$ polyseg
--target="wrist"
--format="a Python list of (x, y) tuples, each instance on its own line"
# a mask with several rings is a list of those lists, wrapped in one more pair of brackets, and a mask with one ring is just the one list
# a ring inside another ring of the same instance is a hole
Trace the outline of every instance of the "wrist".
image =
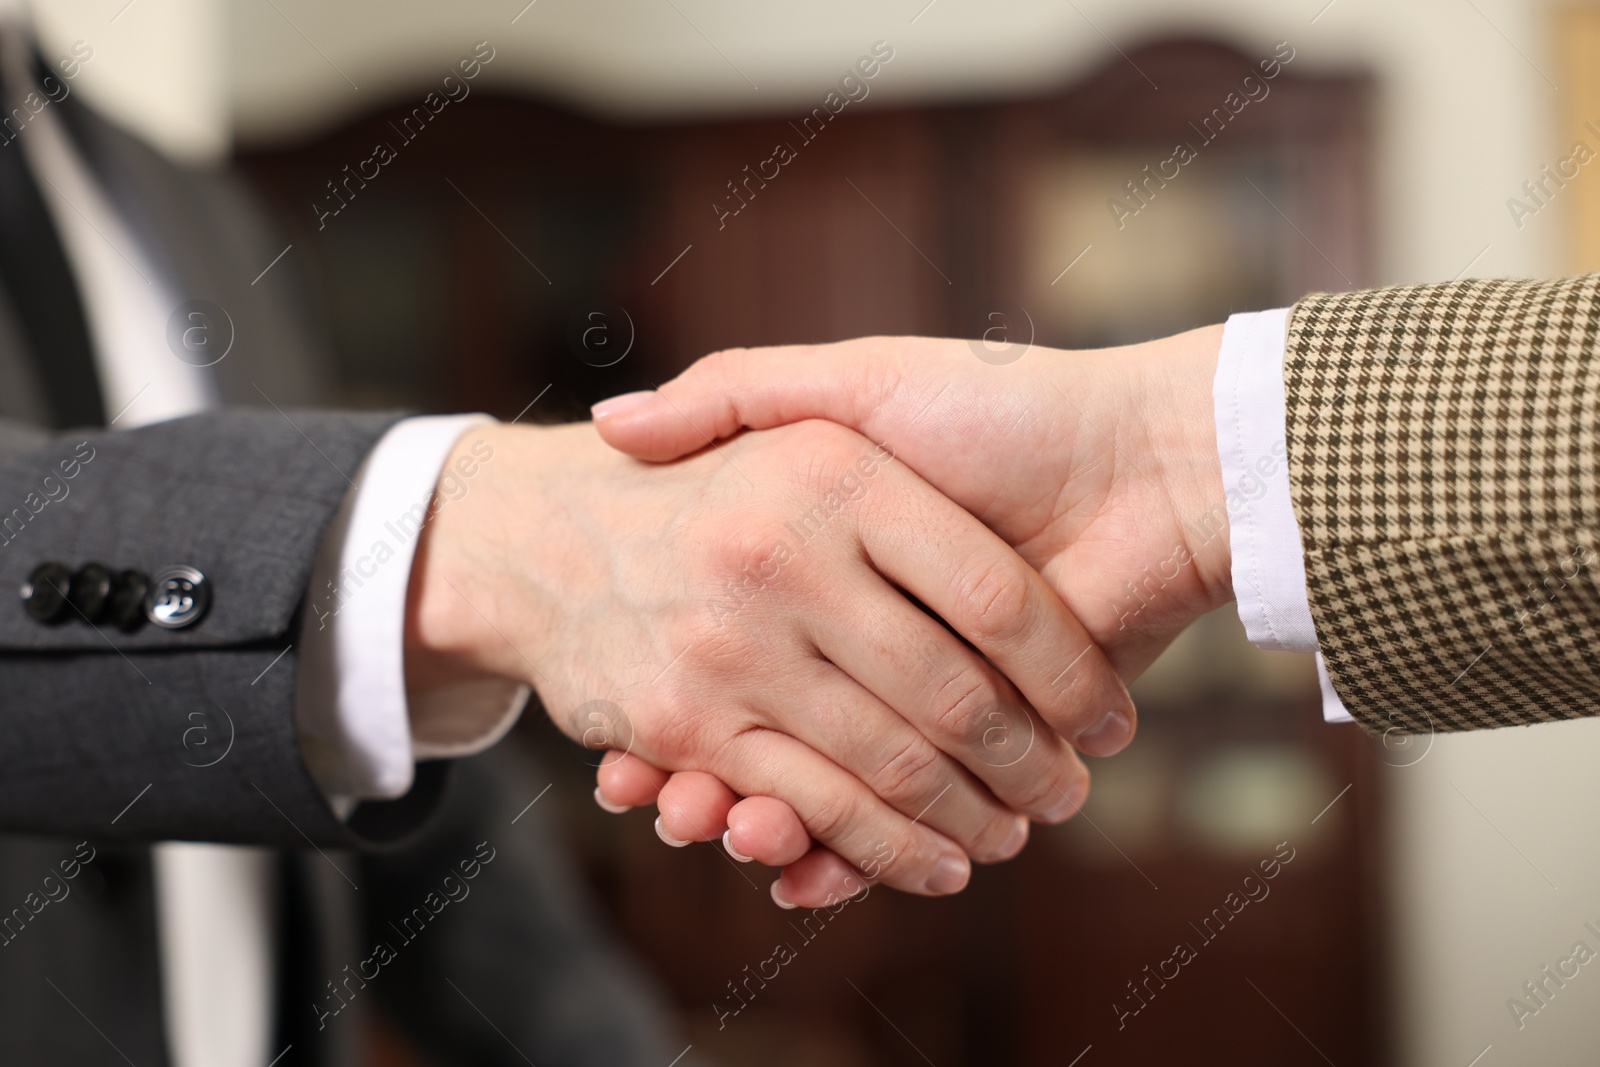
[[(518, 572), (506, 565), (519, 551), (513, 546), (543, 528), (534, 517), (543, 511), (533, 496), (548, 482), (541, 464), (557, 459), (545, 436), (557, 432), (551, 428), (496, 425), (476, 427), (458, 440), (443, 465), (418, 541), (408, 585), (404, 636), (407, 689), (413, 693), (488, 679), (509, 679), (532, 684), (537, 672), (519, 650), (541, 646), (553, 621), (546, 612), (510, 609), (527, 599), (518, 587)], [(481, 463), (465, 480), (451, 474)], [(547, 546), (529, 546), (547, 554)]]
[(1167, 488), (1178, 533), (1193, 562), (1204, 599), (1196, 606), (1201, 614), (1233, 601), (1229, 520), (1216, 433), (1214, 382), (1224, 326), (1219, 324), (1186, 332), (1143, 345), (1148, 357), (1144, 370), (1151, 400), (1144, 410), (1152, 440), (1157, 480)]
[(1228, 513), (1216, 436), (1213, 387), (1223, 327), (1215, 325), (1124, 348), (1105, 350), (1111, 380), (1124, 384), (1117, 402), (1130, 425), (1128, 452), (1137, 457), (1137, 484), (1157, 498), (1141, 507), (1141, 514), (1164, 517), (1170, 532), (1161, 540), (1175, 549), (1167, 559), (1189, 570), (1193, 580), (1182, 584), (1181, 625), (1233, 600)]
[(1020, 543), (1023, 556), (1036, 564), (1105, 647), (1117, 647), (1118, 665), (1132, 677), (1192, 621), (1232, 600), (1231, 557), (1212, 394), (1222, 327), (1213, 327), (1138, 345), (1062, 353), (1036, 364), (1048, 378), (1028, 391), (1047, 399), (1056, 394), (1066, 402), (1040, 417), (1053, 426), (1044, 438), (1058, 447), (1039, 470), (1066, 478), (1059, 488), (1047, 485), (1051, 519), (1038, 543)]

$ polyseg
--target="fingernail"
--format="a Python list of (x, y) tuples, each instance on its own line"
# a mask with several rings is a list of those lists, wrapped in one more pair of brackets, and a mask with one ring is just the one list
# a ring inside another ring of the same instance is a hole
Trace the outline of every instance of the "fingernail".
[(608, 813), (619, 814), (629, 811), (632, 806), (615, 804), (607, 800), (599, 786), (595, 787), (594, 798), (597, 805)]
[(1060, 803), (1041, 816), (1041, 820), (1047, 823), (1059, 823), (1076, 814), (1081, 807), (1087, 793), (1087, 783), (1081, 779), (1067, 788)]
[(781, 909), (790, 910), (796, 909), (797, 905), (788, 901), (780, 895), (779, 890), (780, 881), (776, 880), (771, 884), (770, 893), (773, 900)]
[(602, 401), (592, 406), (591, 413), (593, 420), (597, 422), (633, 411), (652, 401), (656, 395), (653, 389), (622, 394)]
[(1008, 860), (1016, 856), (1026, 844), (1029, 836), (1027, 819), (1019, 819), (1016, 824), (1012, 833), (996, 855), (997, 860)]
[(1118, 709), (1108, 713), (1091, 729), (1080, 735), (1077, 740), (1077, 747), (1088, 754), (1095, 756), (1111, 756), (1122, 750), (1132, 737), (1131, 721), (1125, 713)]
[(736, 860), (742, 863), (752, 862), (753, 857), (745, 855), (736, 850), (731, 843), (731, 830), (726, 830), (722, 837), (722, 842), (727, 853)]
[(933, 874), (926, 883), (926, 888), (930, 893), (942, 895), (955, 893), (964, 888), (970, 879), (970, 864), (966, 859), (952, 856), (946, 856), (940, 859)]
[(692, 843), (687, 840), (681, 840), (674, 837), (665, 830), (662, 821), (662, 817), (658, 815), (654, 824), (655, 830), (658, 836), (662, 841), (671, 846), (677, 848), (682, 848)]

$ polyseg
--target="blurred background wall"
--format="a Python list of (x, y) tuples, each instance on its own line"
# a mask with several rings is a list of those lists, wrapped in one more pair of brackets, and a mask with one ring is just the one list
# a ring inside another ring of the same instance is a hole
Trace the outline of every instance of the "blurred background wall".
[[(998, 311), (1052, 345), (1134, 340), (1324, 289), (1485, 275), (1551, 275), (1600, 265), (1600, 164), (1559, 185), (1542, 177), (1581, 142), (1600, 152), (1600, 22), (1595, 8), (1518, 0), (1075, 0), (734, 3), (727, 0), (484, 0), (320, 3), (309, 0), (50, 0), (35, 6), (47, 54), (83, 39), (95, 49), (76, 86), (105, 112), (179, 156), (211, 165), (236, 159), (280, 214), (295, 253), (320, 280), (351, 401), (483, 408), (510, 418), (548, 382), (547, 416), (665, 376), (712, 345), (824, 338), (877, 329), (979, 334)], [(1041, 834), (1022, 861), (981, 874), (961, 901), (867, 900), (725, 1031), (709, 1007), (783, 929), (759, 890), (708, 848), (667, 854), (641, 817), (604, 821), (586, 806), (586, 769), (569, 753), (568, 817), (601, 899), (670, 987), (699, 1046), (728, 1062), (1039, 1062), (1142, 1062), (1154, 1054), (1230, 1052), (1278, 1063), (1591, 1064), (1600, 1041), (1600, 981), (1587, 966), (1539, 1005), (1523, 988), (1600, 926), (1600, 722), (1380, 744), (1317, 721), (1314, 680), (1304, 659), (1252, 652), (1225, 613), (1185, 638), (1141, 686), (1142, 737), (1124, 758), (1099, 763), (1087, 818)], [(1224, 937), (1120, 1029), (1115, 1004), (1264, 856), (1285, 839), (1298, 850), (1269, 899), (1246, 909)], [(894, 51), (864, 99), (723, 227), (712, 207), (805, 116), (878, 40)], [(1295, 55), (1263, 99), (1143, 206), (1124, 187), (1282, 41)], [(480, 40), (494, 50), (468, 101), (451, 105), (331, 219), (325, 184), (360, 162)], [(612, 368), (572, 347), (568, 326), (588, 303), (627, 309), (638, 347)], [(467, 370), (458, 393), (441, 393), (430, 371), (446, 359)], [(1110, 199), (1139, 208), (1119, 229)], [(1540, 1009), (1516, 1022), (1509, 999)], [(554, 744), (531, 720), (527, 743)]]

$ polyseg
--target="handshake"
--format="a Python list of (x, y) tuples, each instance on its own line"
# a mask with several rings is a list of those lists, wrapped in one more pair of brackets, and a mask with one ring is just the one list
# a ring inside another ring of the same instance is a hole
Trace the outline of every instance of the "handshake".
[(966, 341), (890, 338), (714, 353), (653, 393), (626, 394), (595, 406), (593, 425), (487, 428), (497, 460), (464, 499), (438, 512), (418, 544), (406, 617), (407, 684), (413, 693), (464, 681), (512, 678), (533, 685), (558, 726), (575, 740), (612, 750), (600, 764), (596, 800), (610, 812), (656, 801), (658, 833), (674, 846), (721, 837), (731, 856), (784, 868), (771, 893), (781, 906), (820, 906), (860, 891), (868, 879), (922, 895), (956, 893), (969, 881), (970, 863), (1008, 860), (1026, 845), (1030, 820), (1059, 823), (1084, 805), (1090, 775), (1079, 755), (1112, 756), (1132, 740), (1137, 715), (1125, 688), (1190, 622), (1233, 598), (1212, 393), (1221, 326), (1145, 344), (1079, 353), (1033, 347), (1021, 361), (1000, 367), (976, 359)]

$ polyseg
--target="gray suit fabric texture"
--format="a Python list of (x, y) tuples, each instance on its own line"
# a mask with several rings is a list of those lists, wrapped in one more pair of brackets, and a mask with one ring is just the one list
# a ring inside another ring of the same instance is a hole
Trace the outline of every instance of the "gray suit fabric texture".
[[(335, 817), (302, 763), (293, 722), (297, 640), (314, 554), (355, 470), (398, 414), (306, 409), (327, 393), (323, 343), (291, 260), (251, 282), (283, 247), (227, 173), (183, 169), (99, 119), (73, 97), (56, 104), (80, 151), (174, 294), (221, 304), (235, 323), (235, 346), (213, 372), (227, 409), (128, 431), (46, 431), (47, 406), (12, 310), (0, 297), (0, 589), (15, 590), (40, 561), (99, 562), (151, 571), (176, 562), (198, 567), (215, 586), (210, 614), (192, 629), (123, 632), (74, 620), (49, 628), (28, 619), (14, 598), (0, 613), (0, 1064), (166, 1064), (150, 840), (189, 839), (279, 846), (277, 1029), (286, 1052), (276, 1067), (359, 1063), (364, 1012), (374, 1011), (437, 1064), (666, 1064), (674, 1053), (655, 993), (593, 915), (564, 856), (549, 803), (514, 819), (539, 771), (508, 747), (456, 764), (421, 764), (413, 792), (398, 802), (362, 805), (347, 822)], [(225, 759), (194, 745), (196, 727), (232, 738)], [(27, 131), (0, 151), (20, 151)]]

